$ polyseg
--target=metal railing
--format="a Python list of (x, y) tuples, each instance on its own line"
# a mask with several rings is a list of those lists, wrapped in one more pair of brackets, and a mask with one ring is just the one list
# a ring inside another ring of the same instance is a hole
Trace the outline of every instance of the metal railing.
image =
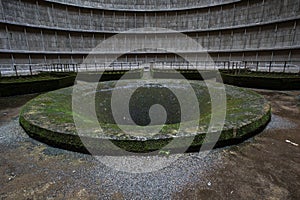
[(207, 70), (230, 69), (245, 69), (253, 71), (271, 72), (294, 73), (300, 73), (300, 61), (295, 62), (295, 61), (291, 62), (287, 61), (214, 61), (216, 62), (206, 61), (182, 62), (178, 61), (180, 62), (161, 62), (155, 63), (154, 69), (169, 69), (192, 70)]
[(57, 72), (69, 72), (73, 71), (74, 73), (77, 69), (77, 65), (79, 64), (67, 63), (69, 64), (55, 63), (50, 64), (46, 63), (42, 63), (44, 64), (14, 64), (10, 65), (6, 64), (0, 64), (0, 72), (1, 76), (18, 76), (29, 75), (33, 75), (37, 74), (41, 72), (52, 72), (50, 71)]
[(182, 61), (161, 61), (146, 63), (142, 61), (136, 62), (124, 62), (102, 63), (53, 63), (29, 64), (0, 64), (0, 72), (1, 76), (12, 76), (33, 75), (42, 72), (93, 72), (109, 70), (111, 71), (122, 70), (134, 70), (148, 68), (168, 70), (168, 69), (191, 70), (207, 70), (230, 69), (245, 69), (253, 71), (273, 72), (292, 73), (300, 73), (300, 61), (295, 61), (291, 62), (287, 61), (217, 61), (213, 62), (203, 61), (194, 61), (190, 62)]
[(41, 72), (84, 72), (93, 71), (93, 72), (109, 70), (111, 71), (122, 70), (133, 70), (140, 69), (144, 68), (142, 67), (140, 62), (115, 62), (113, 63), (86, 63), (82, 64), (74, 63), (57, 63), (27, 64), (11, 64), (13, 65), (5, 64), (0, 65), (0, 75), (3, 76), (16, 76), (33, 75), (37, 74)]
[(226, 62), (223, 62), (223, 68), (226, 69), (239, 69), (237, 70), (246, 69), (251, 71), (262, 72), (272, 72), (291, 73), (300, 73), (300, 62), (276, 61), (230, 61)]

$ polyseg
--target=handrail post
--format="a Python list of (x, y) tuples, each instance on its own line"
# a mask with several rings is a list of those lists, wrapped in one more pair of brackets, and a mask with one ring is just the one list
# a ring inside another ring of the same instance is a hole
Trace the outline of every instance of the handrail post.
[(32, 72), (32, 68), (30, 64), (29, 67), (31, 77), (33, 75)]
[(18, 76), (17, 67), (18, 66), (14, 65), (14, 68), (15, 72), (17, 78)]

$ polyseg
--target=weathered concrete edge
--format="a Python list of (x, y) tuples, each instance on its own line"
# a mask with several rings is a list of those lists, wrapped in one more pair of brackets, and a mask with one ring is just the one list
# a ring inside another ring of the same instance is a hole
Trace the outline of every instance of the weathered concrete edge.
[[(84, 145), (82, 141), (83, 136), (62, 133), (49, 130), (35, 125), (25, 118), (22, 110), (19, 120), (22, 127), (27, 132), (29, 136), (51, 146), (73, 151), (90, 154), (91, 148), (93, 153), (98, 152), (105, 155), (120, 155), (120, 152), (112, 151), (110, 146), (98, 145), (103, 144), (100, 139), (84, 137)], [(264, 129), (271, 119), (271, 108), (269, 104), (265, 104), (264, 113), (245, 125), (231, 129), (223, 130), (215, 147), (221, 147), (240, 143), (252, 136), (257, 134)], [(171, 141), (171, 138), (163, 138), (165, 139), (140, 141), (128, 140), (109, 140), (115, 145), (127, 151), (140, 153), (149, 152), (161, 149)], [(194, 137), (194, 139), (187, 151), (198, 151), (203, 143), (205, 138), (205, 134), (199, 134)], [(178, 146), (179, 147), (169, 150), (173, 153), (180, 152), (185, 147)], [(89, 143), (89, 147), (84, 147)]]

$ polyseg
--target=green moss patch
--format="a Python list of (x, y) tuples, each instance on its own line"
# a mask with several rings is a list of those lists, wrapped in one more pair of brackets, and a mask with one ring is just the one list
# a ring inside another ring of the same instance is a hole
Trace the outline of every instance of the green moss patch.
[[(104, 108), (109, 109), (109, 101), (102, 103), (110, 98), (109, 93), (99, 92), (99, 99), (96, 98), (96, 104), (100, 104), (105, 107), (101, 108), (96, 106), (99, 115), (97, 123), (101, 126), (102, 130), (87, 130), (86, 135), (78, 135), (74, 122), (73, 115), (75, 115), (86, 124), (87, 128), (96, 126), (89, 116), (85, 116), (72, 112), (72, 87), (62, 89), (43, 94), (28, 102), (23, 108), (20, 115), (20, 123), (30, 136), (51, 145), (62, 148), (87, 153), (87, 149), (99, 149), (99, 153), (114, 154), (114, 149), (109, 145), (103, 141), (109, 140), (114, 144), (125, 150), (133, 152), (149, 152), (161, 149), (175, 138), (180, 138), (181, 142), (186, 139), (194, 138), (190, 148), (195, 148), (199, 147), (203, 144), (208, 128), (211, 117), (211, 104), (206, 85), (201, 81), (189, 81), (198, 98), (201, 114), (197, 133), (191, 133), (187, 130), (182, 132), (178, 131), (179, 124), (172, 117), (170, 122), (164, 125), (159, 133), (154, 135), (139, 135), (139, 132), (134, 133), (134, 127), (132, 134), (126, 135), (112, 119), (110, 111), (105, 111)], [(229, 142), (235, 140), (242, 140), (248, 137), (262, 128), (269, 122), (271, 116), (269, 103), (263, 97), (249, 90), (226, 85), (227, 102), (225, 123), (218, 143)], [(99, 83), (98, 91), (102, 89), (114, 88), (116, 83), (115, 81)], [(185, 148), (179, 144), (175, 149), (170, 150), (175, 153), (178, 149)], [(192, 118), (182, 123), (188, 124), (195, 120)], [(178, 80), (174, 80), (172, 83), (183, 84)], [(131, 125), (124, 122), (124, 126), (133, 126)], [(121, 81), (126, 85), (127, 81)], [(151, 101), (151, 97), (145, 99)], [(158, 91), (157, 95), (162, 95)], [(82, 137), (85, 141), (83, 145)], [(163, 98), (169, 98), (168, 95)], [(87, 143), (90, 145), (86, 148)]]

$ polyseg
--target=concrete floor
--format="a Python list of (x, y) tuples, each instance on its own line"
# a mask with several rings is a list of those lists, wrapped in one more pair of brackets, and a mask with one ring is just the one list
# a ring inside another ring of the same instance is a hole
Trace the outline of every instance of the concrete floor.
[(185, 154), (172, 165), (158, 172), (146, 174), (131, 174), (115, 171), (105, 166), (92, 156), (56, 149), (30, 139), (18, 125), (18, 114), (22, 105), (36, 95), (32, 95), (4, 98), (0, 98), (0, 199), (300, 199), (300, 147), (296, 145), (300, 143), (300, 91), (292, 91), (284, 92), (261, 90), (255, 90), (264, 95), (271, 102), (273, 115), (272, 120), (265, 130), (253, 138), (241, 144), (211, 151), (207, 157), (203, 158), (197, 153)]

